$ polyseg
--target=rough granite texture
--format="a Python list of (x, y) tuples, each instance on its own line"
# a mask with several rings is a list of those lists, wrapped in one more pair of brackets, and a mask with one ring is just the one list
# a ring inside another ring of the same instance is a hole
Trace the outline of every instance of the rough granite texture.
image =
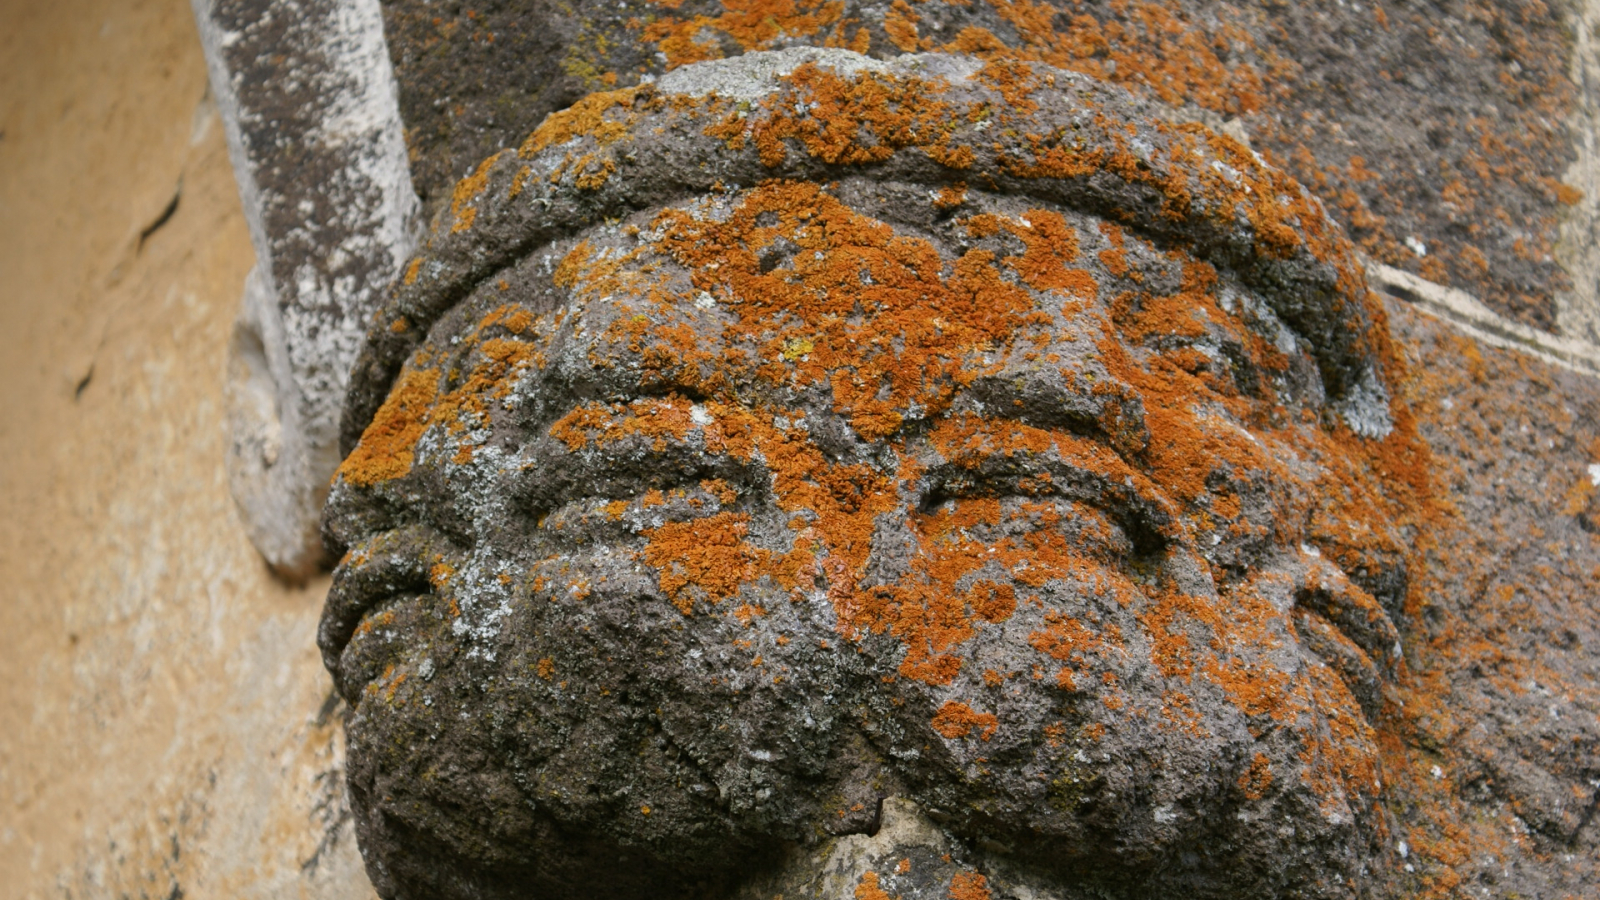
[(1272, 162), (1318, 193), (1363, 252), (1383, 262), (1470, 291), (1503, 315), (1546, 330), (1591, 331), (1600, 312), (1599, 269), (1580, 240), (1597, 232), (1593, 137), (1593, 0), (1388, 0), (1306, 3), (1277, 0), (895, 0), (620, 0), (608, 4), (535, 0), (383, 0), (384, 14), (418, 189), (430, 213), (446, 202), (452, 185), (484, 158), (591, 91), (630, 86), (694, 61), (801, 45), (846, 47), (880, 59), (918, 51), (963, 52), (987, 59), (1031, 59), (1110, 81), (1173, 106), (1177, 113), (1244, 136)]
[[(1434, 515), (1425, 448), (1397, 391), (1406, 371), (1347, 241), (1303, 188), (1227, 136), (1162, 118), (1124, 90), (1047, 66), (928, 54), (881, 62), (848, 51), (803, 49), (683, 67), (652, 86), (589, 96), (462, 180), (374, 327), (351, 383), (342, 463), (325, 526), (341, 561), (319, 633), (325, 661), (348, 702), (351, 793), (370, 875), (390, 897), (710, 896), (825, 878), (812, 861), (852, 853), (839, 837), (877, 832), (889, 803), (938, 832), (948, 873), (912, 859), (902, 897), (1341, 897), (1406, 895), (1429, 883), (1393, 838), (1406, 813), (1387, 768), (1411, 733), (1405, 648), (1423, 611), (1418, 540)], [(852, 896), (877, 898), (893, 873), (859, 872)]]

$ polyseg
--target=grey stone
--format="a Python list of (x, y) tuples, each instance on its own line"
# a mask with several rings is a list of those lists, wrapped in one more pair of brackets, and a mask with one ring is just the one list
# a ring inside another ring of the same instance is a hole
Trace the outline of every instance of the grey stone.
[(1596, 45), (1600, 23), (1600, 1), (1580, 0), (1567, 6), (1574, 42), (1570, 78), (1582, 88), (1577, 93), (1571, 128), (1575, 157), (1562, 180), (1582, 193), (1561, 221), (1555, 255), (1571, 278), (1571, 289), (1556, 294), (1556, 326), (1561, 337), (1600, 347), (1600, 96), (1594, 88), (1600, 78), (1600, 49)]
[(818, 900), (854, 900), (877, 897), (874, 891), (908, 900), (941, 900), (949, 896), (950, 885), (958, 880), (983, 884), (972, 870), (954, 857), (963, 849), (914, 803), (897, 796), (881, 800), (876, 831), (871, 834), (853, 834), (828, 839), (788, 860), (775, 874), (740, 887), (736, 900), (770, 900), (774, 897), (811, 898)]
[(337, 420), (349, 369), (376, 302), (411, 250), (418, 204), (411, 183), (378, 0), (194, 0), (194, 9), (258, 264), (246, 283), (230, 362), (228, 469), (232, 491), (251, 539), (274, 570), (291, 579), (303, 578), (325, 561), (317, 524), (329, 477), (338, 463)]

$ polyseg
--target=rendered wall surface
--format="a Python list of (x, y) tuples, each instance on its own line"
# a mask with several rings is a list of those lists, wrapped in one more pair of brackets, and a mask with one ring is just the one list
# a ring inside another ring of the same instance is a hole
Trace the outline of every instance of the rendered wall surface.
[(343, 810), (338, 721), (312, 640), (325, 579), (291, 590), (276, 582), (246, 537), (224, 473), (224, 373), (240, 283), (254, 260), (190, 9), (185, 2), (79, 2), (7, 5), (0, 46), (0, 405), (0, 568), (6, 587), (0, 622), (0, 892), (6, 898), (117, 897), (370, 898)]

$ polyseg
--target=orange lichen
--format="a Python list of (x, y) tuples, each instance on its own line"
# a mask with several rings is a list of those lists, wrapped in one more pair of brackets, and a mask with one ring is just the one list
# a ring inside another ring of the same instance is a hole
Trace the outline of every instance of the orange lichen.
[(894, 0), (884, 17), (883, 28), (891, 43), (904, 52), (915, 52), (919, 49), (917, 25), (919, 17), (906, 0)]
[(1265, 796), (1271, 786), (1273, 779), (1270, 760), (1264, 753), (1256, 752), (1248, 769), (1237, 778), (1237, 785), (1245, 797), (1250, 800), (1258, 800)]
[[(701, 41), (701, 36), (719, 32), (732, 40), (744, 51), (771, 49), (780, 39), (797, 39), (814, 37), (827, 28), (840, 23), (845, 4), (839, 0), (726, 0), (722, 4), (723, 12), (717, 16), (697, 15), (686, 20), (666, 15), (644, 27), (642, 37), (666, 56), (668, 69), (723, 56), (718, 43)], [(656, 5), (675, 10), (676, 5), (669, 6), (656, 0)]]
[[(1046, 627), (1032, 632), (1029, 637), (1030, 646), (1060, 662), (1082, 664), (1092, 655), (1098, 654), (1101, 648), (1100, 631), (1086, 628), (1080, 621), (1053, 610), (1046, 614)], [(1058, 686), (1065, 690), (1076, 690), (1076, 684), (1070, 666), (1063, 666), (1057, 672), (1056, 679)]]
[(957, 701), (947, 701), (937, 711), (931, 722), (933, 729), (947, 739), (954, 740), (969, 736), (975, 729), (979, 731), (978, 737), (987, 742), (997, 730), (998, 722), (997, 717), (992, 714), (976, 712), (965, 704)]
[(508, 192), (508, 199), (516, 199), (525, 188), (532, 175), (532, 168), (526, 165), (519, 167), (515, 175), (511, 186)]
[[(787, 378), (809, 383), (831, 378), (838, 410), (865, 439), (876, 440), (898, 429), (902, 410), (914, 402), (937, 412), (971, 375), (963, 370), (968, 349), (1002, 342), (1023, 320), (1034, 304), (1024, 291), (1000, 279), (989, 253), (975, 250), (956, 262), (951, 276), (945, 277), (939, 256), (927, 242), (898, 236), (886, 225), (855, 213), (813, 184), (774, 181), (756, 188), (725, 222), (702, 222), (680, 211), (663, 213), (656, 225), (663, 229), (663, 247), (693, 272), (696, 287), (707, 290), (725, 285), (745, 300), (739, 307), (743, 330), (765, 331), (770, 320), (794, 323), (760, 339), (776, 358), (791, 339), (809, 342), (812, 349), (793, 363)], [(779, 237), (802, 248), (789, 265), (764, 271), (760, 256)], [(859, 305), (867, 309), (873, 325), (853, 324), (849, 312)], [(892, 350), (883, 337), (886, 327), (898, 335), (904, 349)], [(756, 224), (763, 215), (776, 217), (775, 225)], [(849, 368), (847, 379), (831, 375)]]
[(364, 487), (406, 475), (412, 467), (415, 445), (426, 429), (433, 404), (437, 398), (438, 372), (428, 369), (410, 369), (403, 373), (363, 434), (361, 441), (339, 467), (338, 476), (354, 486)]
[(552, 146), (559, 145), (580, 136), (592, 136), (602, 147), (619, 139), (627, 132), (626, 121), (607, 115), (615, 110), (623, 110), (632, 108), (644, 89), (636, 87), (587, 95), (568, 108), (551, 114), (524, 141), (517, 151), (520, 157), (529, 158)]
[(758, 118), (735, 115), (706, 129), (707, 135), (720, 138), (735, 150), (753, 144), (765, 166), (778, 166), (786, 158), (788, 141), (796, 142), (809, 154), (831, 164), (856, 164), (880, 162), (904, 147), (919, 147), (955, 169), (971, 164), (970, 148), (963, 155), (947, 144), (957, 125), (954, 109), (937, 99), (940, 84), (925, 80), (861, 73), (849, 77), (807, 61), (784, 79), (809, 111), (800, 116), (772, 96), (762, 102), (767, 114)]
[[(413, 466), (415, 444), (433, 424), (443, 424), (451, 435), (461, 436), (487, 413), (487, 402), (508, 397), (516, 375), (543, 362), (540, 352), (525, 342), (503, 338), (481, 339), (482, 331), (497, 326), (515, 334), (532, 326), (531, 313), (505, 305), (488, 315), (465, 343), (480, 359), (458, 386), (441, 396), (438, 387), (445, 375), (436, 368), (407, 368), (355, 448), (336, 473), (352, 486), (366, 487), (408, 474)], [(472, 443), (462, 441), (451, 458), (458, 464), (472, 460)]]
[[(537, 364), (539, 356), (529, 345), (520, 341), (499, 338), (482, 341), (475, 346), (482, 360), (456, 388), (437, 400), (429, 414), (430, 422), (443, 423), (452, 434), (460, 436), (487, 414), (487, 401), (502, 399), (509, 395), (515, 376)], [(462, 442), (453, 461), (459, 463), (471, 460), (471, 443)]]
[(471, 205), (487, 188), (490, 170), (507, 151), (503, 151), (483, 160), (472, 173), (457, 183), (452, 194), (451, 213), (453, 220), (450, 232), (457, 233), (470, 229), (477, 215), (477, 208)]
[(429, 583), (436, 591), (441, 590), (447, 585), (455, 573), (455, 567), (441, 560), (430, 566), (428, 575)]
[[(983, 70), (980, 78), (1005, 98), (1004, 108), (997, 111), (982, 103), (959, 108), (942, 97), (948, 90), (942, 82), (864, 72), (846, 76), (809, 62), (784, 77), (784, 90), (762, 101), (760, 116), (736, 110), (703, 130), (736, 150), (753, 145), (764, 164), (778, 167), (795, 147), (830, 165), (878, 163), (905, 149), (916, 148), (939, 163), (959, 169), (972, 165), (976, 158), (972, 145), (952, 140), (962, 118), (981, 123), (997, 113), (1002, 123), (1020, 122), (1017, 116), (1036, 105), (1031, 95), (1049, 87), (1054, 75), (1041, 75), (1026, 63), (994, 61)], [(1154, 188), (1163, 199), (1163, 216), (1176, 220), (1190, 215), (1197, 200), (1204, 198), (1207, 218), (1231, 223), (1243, 215), (1253, 226), (1258, 251), (1269, 257), (1287, 258), (1303, 251), (1341, 266), (1339, 292), (1349, 304), (1364, 296), (1348, 248), (1326, 224), (1320, 206), (1283, 173), (1265, 166), (1239, 143), (1195, 125), (1148, 124), (1167, 143), (1165, 165), (1148, 165), (1122, 127), (1098, 112), (1093, 122), (1111, 144), (1090, 146), (1035, 134), (1020, 134), (1028, 152), (997, 158), (1001, 171), (1025, 178), (1078, 179), (1105, 172), (1136, 185)], [(1079, 275), (1079, 290), (1091, 288)]]
[(534, 320), (533, 315), (520, 305), (506, 304), (495, 309), (480, 322), (479, 330), (500, 326), (515, 334), (522, 334), (531, 326)]
[(880, 886), (879, 874), (875, 872), (869, 871), (862, 874), (854, 891), (855, 900), (891, 900), (890, 896)]
[(691, 403), (680, 398), (670, 397), (661, 399), (639, 400), (627, 405), (587, 404), (576, 407), (553, 424), (549, 432), (551, 436), (566, 443), (570, 449), (576, 450), (590, 443), (601, 444), (614, 442), (632, 435), (652, 437), (655, 448), (664, 448), (669, 440), (684, 437), (693, 426)]
[(1265, 98), (1264, 82), (1256, 65), (1240, 60), (1256, 49), (1248, 31), (1222, 20), (1210, 25), (1194, 21), (1172, 5), (1119, 1), (1111, 3), (1117, 17), (1102, 20), (1082, 13), (1072, 16), (1068, 27), (1057, 29), (1056, 20), (1064, 11), (1048, 3), (1029, 0), (975, 0), (991, 6), (1016, 33), (1010, 44), (982, 26), (968, 26), (944, 45), (922, 40), (917, 49), (971, 54), (993, 62), (1025, 60), (1041, 62), (1128, 86), (1148, 90), (1165, 102), (1177, 105), (1187, 101), (1231, 116), (1259, 109)]
[(646, 562), (657, 570), (660, 588), (682, 613), (689, 615), (697, 598), (714, 604), (737, 595), (742, 585), (751, 582), (771, 562), (772, 554), (747, 542), (749, 516), (733, 513), (720, 513), (686, 522), (672, 522), (646, 532), (649, 542), (643, 554)]
[(961, 205), (966, 200), (967, 188), (964, 182), (943, 186), (933, 200), (934, 206), (941, 209), (950, 209)]
[(992, 893), (988, 887), (986, 877), (978, 872), (960, 872), (953, 876), (949, 888), (949, 900), (992, 900)]

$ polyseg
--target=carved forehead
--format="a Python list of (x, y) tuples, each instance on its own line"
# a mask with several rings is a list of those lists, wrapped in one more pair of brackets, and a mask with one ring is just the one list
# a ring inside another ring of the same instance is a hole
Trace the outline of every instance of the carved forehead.
[(1195, 126), (1168, 126), (1150, 107), (1091, 79), (1031, 64), (988, 64), (924, 53), (881, 64), (847, 52), (810, 50), (753, 54), (679, 69), (656, 85), (592, 96), (548, 119), (519, 149), (492, 156), (458, 186), (453, 202), (379, 314), (352, 379), (342, 436), (346, 451), (353, 447), (404, 362), (437, 318), (520, 257), (598, 224), (717, 191), (779, 178), (825, 183), (854, 176), (945, 190), (967, 185), (1057, 208), (1093, 213), (1214, 264), (1260, 295), (1311, 347), (1332, 398), (1383, 393), (1376, 379), (1372, 310), (1349, 245), (1300, 186), (1232, 141)]
[[(1250, 310), (1257, 329), (1284, 331), (1269, 309), (1188, 255), (1163, 250), (1098, 217), (968, 188), (931, 190), (922, 185), (849, 178), (828, 185), (773, 180), (752, 188), (710, 194), (591, 229), (533, 251), (480, 286), (433, 327), (429, 356), (448, 355), (461, 338), (477, 336), (510, 303), (539, 317), (545, 341), (558, 321), (562, 347), (584, 343), (583, 357), (615, 370), (639, 367), (640, 356), (698, 356), (703, 366), (753, 370), (781, 359), (815, 377), (793, 372), (781, 381), (817, 382), (826, 370), (883, 363), (890, 381), (948, 382), (961, 367), (965, 378), (996, 362), (1013, 346), (1031, 348), (1066, 366), (1060, 355), (1099, 357), (1104, 340), (1121, 341), (1103, 305), (1137, 291), (1145, 307), (1183, 293), (1177, 326), (1237, 339), (1241, 324), (1217, 305)], [(675, 383), (652, 386), (708, 397), (705, 385)], [(645, 385), (616, 383), (603, 394), (622, 397)], [(1102, 382), (1111, 376), (1098, 364), (1079, 374)]]
[[(1140, 287), (1160, 293), (1174, 290), (1186, 265), (1183, 256), (1160, 253), (1089, 215), (1031, 207), (1021, 199), (968, 190), (932, 192), (920, 186), (849, 178), (825, 187), (809, 182), (771, 181), (750, 189), (703, 196), (591, 229), (534, 251), (481, 286), (432, 328), (428, 357), (466, 353), (509, 303), (541, 321), (524, 338), (547, 342), (552, 368), (545, 376), (569, 389), (585, 383), (607, 398), (674, 390), (698, 397), (741, 395), (756, 382), (799, 390), (824, 383), (841, 366), (874, 385), (884, 378), (893, 406), (935, 411), (954, 380), (965, 380), (1018, 341), (1036, 348), (1061, 345), (1061, 353), (1094, 357), (1096, 343), (1113, 334), (1105, 316), (1087, 309), (1132, 280), (1114, 281), (1101, 258), (1115, 249), (1117, 262), (1140, 255)], [(1087, 363), (1091, 379), (1106, 380), (1104, 367)]]

